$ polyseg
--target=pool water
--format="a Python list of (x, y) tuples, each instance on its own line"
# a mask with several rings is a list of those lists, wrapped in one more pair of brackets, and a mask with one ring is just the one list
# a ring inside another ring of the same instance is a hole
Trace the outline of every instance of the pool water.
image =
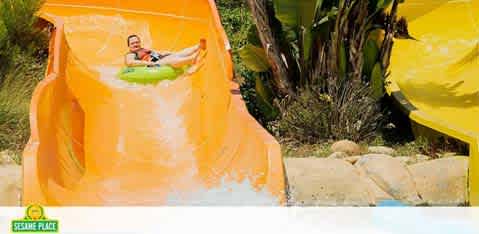
[(385, 200), (378, 202), (377, 207), (405, 207), (408, 206), (404, 204), (399, 201), (395, 200)]

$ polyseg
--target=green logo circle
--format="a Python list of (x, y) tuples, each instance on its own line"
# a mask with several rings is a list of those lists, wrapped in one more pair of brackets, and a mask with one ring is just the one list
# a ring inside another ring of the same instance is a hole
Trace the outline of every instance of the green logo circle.
[(38, 205), (30, 205), (26, 210), (26, 218), (24, 219), (31, 220), (42, 220), (46, 219), (44, 215), (44, 210), (42, 206)]

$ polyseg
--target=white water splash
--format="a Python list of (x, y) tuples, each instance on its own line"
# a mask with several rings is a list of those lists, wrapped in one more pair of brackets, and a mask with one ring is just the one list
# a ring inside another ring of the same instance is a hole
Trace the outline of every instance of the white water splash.
[(233, 182), (226, 182), (223, 180), (220, 186), (209, 190), (203, 189), (192, 194), (186, 195), (178, 193), (173, 193), (169, 195), (166, 204), (176, 206), (279, 206), (280, 204), (277, 197), (272, 196), (265, 188), (257, 192), (248, 179), (241, 183)]
[[(165, 80), (153, 85), (154, 84), (147, 85), (130, 83), (119, 79), (116, 75), (119, 69), (118, 67), (110, 66), (99, 66), (95, 68), (100, 74), (100, 81), (109, 87), (118, 90), (115, 94), (120, 110), (127, 112), (128, 107), (123, 104), (122, 100), (136, 94), (140, 102), (144, 101), (151, 102), (151, 109), (147, 112), (143, 113), (145, 124), (150, 129), (145, 129), (145, 132), (149, 132), (154, 139), (150, 139), (156, 143), (160, 143), (167, 149), (168, 153), (154, 157), (152, 163), (154, 163), (172, 167), (181, 163), (188, 161), (195, 165), (195, 154), (194, 156), (195, 147), (189, 140), (186, 123), (184, 116), (180, 114), (180, 110), (185, 106), (192, 97), (191, 85), (185, 85), (185, 89), (181, 92), (177, 92), (165, 97), (160, 94), (176, 81), (180, 81), (181, 78), (174, 81)], [(125, 153), (125, 137), (121, 133), (121, 129), (125, 126), (121, 125), (117, 149), (118, 152)], [(124, 158), (124, 160), (136, 160), (134, 159), (128, 159)], [(167, 159), (165, 155), (171, 155)]]

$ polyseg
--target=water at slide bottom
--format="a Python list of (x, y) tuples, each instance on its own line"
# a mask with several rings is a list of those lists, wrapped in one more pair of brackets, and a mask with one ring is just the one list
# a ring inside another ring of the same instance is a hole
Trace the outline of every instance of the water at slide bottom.
[(399, 201), (395, 200), (385, 200), (378, 202), (377, 207), (405, 207), (408, 206), (404, 204)]

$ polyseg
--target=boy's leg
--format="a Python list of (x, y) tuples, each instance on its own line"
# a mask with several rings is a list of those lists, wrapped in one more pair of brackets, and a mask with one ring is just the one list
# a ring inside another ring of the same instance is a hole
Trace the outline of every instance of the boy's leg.
[(159, 61), (159, 64), (162, 65), (169, 65), (173, 67), (181, 67), (185, 65), (189, 65), (194, 63), (195, 61), (196, 55), (195, 54), (188, 56), (184, 57), (180, 56), (172, 55), (165, 57)]
[(200, 62), (195, 64), (188, 68), (185, 72), (185, 73), (178, 77), (179, 79), (190, 76), (191, 75), (195, 73), (203, 66), (205, 62), (203, 61)]
[(200, 49), (200, 45), (196, 45), (182, 50), (179, 52), (175, 53), (175, 55), (180, 56), (189, 56), (196, 53)]

